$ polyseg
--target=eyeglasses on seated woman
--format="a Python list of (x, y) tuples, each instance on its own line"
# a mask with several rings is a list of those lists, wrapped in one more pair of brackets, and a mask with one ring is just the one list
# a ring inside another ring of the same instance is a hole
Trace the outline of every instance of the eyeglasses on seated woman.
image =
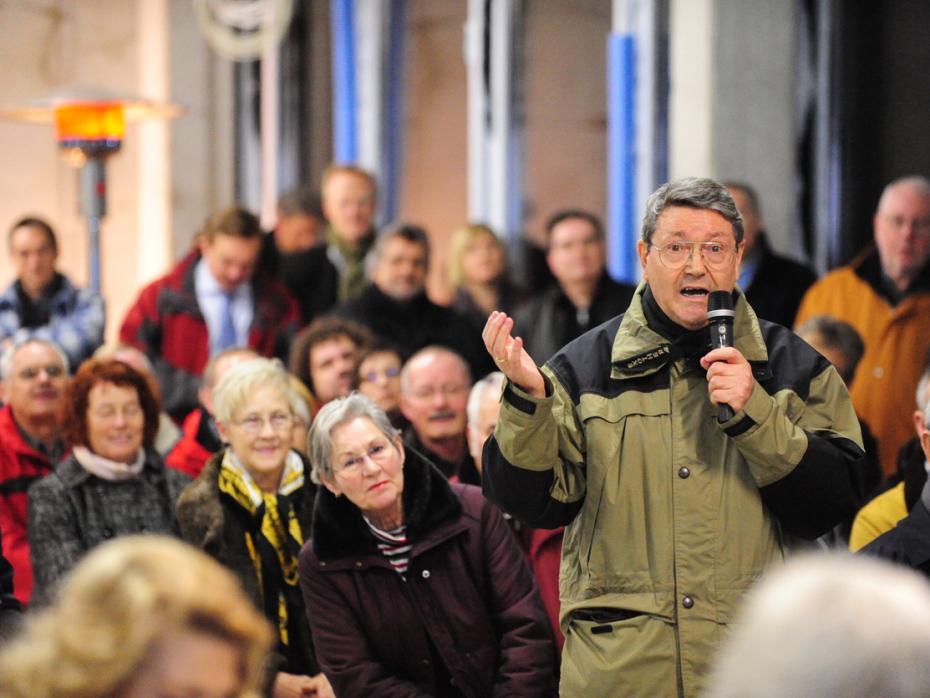
[(55, 584), (91, 548), (115, 537), (138, 533), (178, 533), (174, 510), (177, 496), (191, 478), (165, 466), (153, 445), (159, 425), (159, 403), (155, 389), (143, 375), (122, 361), (91, 359), (83, 363), (67, 387), (62, 402), (62, 437), (72, 453), (55, 470), (30, 488), (28, 529), (34, 578), (33, 604), (48, 601)]
[(439, 470), (411, 449), (406, 449), (385, 413), (366, 397), (357, 393), (325, 404), (312, 423), (308, 445), (315, 481), (323, 485), (317, 496), (312, 541), (304, 545), (300, 558), (301, 585), (317, 649), (317, 659), (339, 696), (386, 695), (483, 696), (494, 695), (537, 696), (554, 695), (555, 652), (549, 627), (531, 573), (499, 510), (474, 486), (449, 483)]
[(324, 698), (333, 696), (327, 677), (320, 673), (298, 583), (297, 558), (304, 540), (309, 537), (316, 488), (309, 478), (309, 468), (299, 453), (291, 448), (293, 426), (300, 398), (291, 387), (290, 379), (278, 360), (256, 358), (240, 362), (227, 371), (213, 390), (214, 414), (225, 448), (210, 459), (196, 480), (183, 491), (178, 502), (178, 520), (183, 538), (211, 555), (239, 577), (247, 593), (277, 630), (277, 651), (268, 673), (268, 683), (273, 696), (312, 695)]

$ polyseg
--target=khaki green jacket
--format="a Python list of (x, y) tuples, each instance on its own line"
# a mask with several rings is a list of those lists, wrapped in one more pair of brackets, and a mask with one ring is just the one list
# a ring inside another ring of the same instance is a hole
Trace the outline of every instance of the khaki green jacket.
[[(611, 686), (611, 695), (696, 695), (709, 661), (745, 590), (773, 563), (783, 559), (785, 536), (817, 537), (854, 512), (858, 501), (850, 471), (862, 455), (860, 430), (844, 384), (833, 367), (786, 328), (758, 320), (741, 294), (736, 300), (735, 345), (752, 364), (756, 385), (746, 406), (723, 425), (716, 421), (717, 407), (709, 402), (705, 371), (692, 359), (678, 358), (675, 347), (645, 324), (639, 288), (627, 312), (567, 345), (543, 367), (549, 395), (536, 400), (512, 385), (506, 386), (497, 430), (485, 449), (484, 486), (487, 495), (530, 526), (566, 526), (560, 577), (561, 621), (566, 637), (562, 685), (598, 690)], [(621, 610), (631, 618), (605, 623), (591, 635), (594, 623), (577, 617), (594, 609)]]

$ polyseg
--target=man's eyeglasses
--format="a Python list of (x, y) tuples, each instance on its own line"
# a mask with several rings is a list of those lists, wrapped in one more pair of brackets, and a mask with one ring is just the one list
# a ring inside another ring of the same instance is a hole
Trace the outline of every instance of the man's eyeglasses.
[(654, 246), (662, 263), (667, 267), (674, 270), (682, 268), (693, 258), (695, 247), (699, 246), (703, 262), (707, 267), (715, 269), (723, 268), (732, 263), (736, 250), (736, 246), (719, 242), (708, 242), (674, 241), (662, 246)]
[(39, 377), (40, 374), (43, 370), (49, 378), (56, 378), (64, 375), (65, 371), (63, 367), (59, 365), (52, 364), (45, 366), (32, 366), (21, 369), (17, 374), (17, 377), (23, 380), (33, 380)]

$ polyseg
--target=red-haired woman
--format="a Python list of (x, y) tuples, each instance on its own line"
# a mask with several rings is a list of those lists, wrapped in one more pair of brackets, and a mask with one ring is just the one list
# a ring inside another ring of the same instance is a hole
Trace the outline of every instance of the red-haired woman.
[(135, 533), (177, 533), (174, 506), (179, 492), (190, 480), (185, 474), (166, 468), (153, 446), (159, 422), (159, 402), (145, 377), (123, 362), (111, 360), (89, 360), (82, 365), (67, 388), (62, 405), (62, 437), (72, 453), (57, 469), (30, 488), (28, 528), (35, 581), (33, 602), (47, 601), (57, 580), (70, 570), (87, 551), (108, 539)]

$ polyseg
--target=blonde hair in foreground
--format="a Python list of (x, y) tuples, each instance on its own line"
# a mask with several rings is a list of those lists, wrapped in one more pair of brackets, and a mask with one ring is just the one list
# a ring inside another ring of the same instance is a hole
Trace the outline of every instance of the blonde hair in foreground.
[(260, 697), (263, 669), (272, 640), (272, 633), (262, 615), (255, 610), (234, 576), (202, 552), (165, 536), (126, 536), (95, 549), (66, 577), (53, 605), (34, 614), (21, 633), (0, 652), (0, 696), (22, 698), (77, 698), (119, 695), (161, 639), (176, 631), (194, 631), (225, 640), (241, 652), (242, 698)]

